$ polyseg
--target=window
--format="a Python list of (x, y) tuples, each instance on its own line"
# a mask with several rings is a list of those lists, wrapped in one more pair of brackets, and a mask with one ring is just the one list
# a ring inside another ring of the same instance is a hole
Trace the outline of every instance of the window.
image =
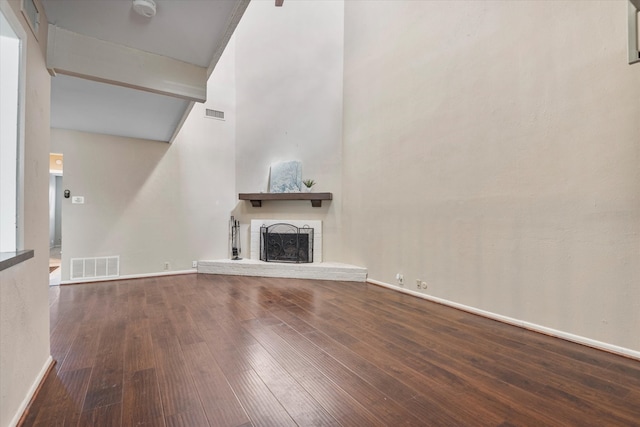
[(22, 12), (33, 33), (37, 40), (38, 34), (40, 22), (40, 14), (38, 6), (34, 0), (22, 0)]
[(629, 64), (640, 63), (640, 28), (638, 23), (640, 12), (640, 0), (629, 0), (628, 5), (628, 46)]
[(20, 163), (23, 134), (23, 105), (21, 79), (22, 67), (22, 41), (18, 34), (25, 36), (14, 15), (3, 7), (0, 11), (0, 94), (0, 124), (0, 186), (0, 252), (14, 252), (22, 248), (20, 228), (21, 200)]

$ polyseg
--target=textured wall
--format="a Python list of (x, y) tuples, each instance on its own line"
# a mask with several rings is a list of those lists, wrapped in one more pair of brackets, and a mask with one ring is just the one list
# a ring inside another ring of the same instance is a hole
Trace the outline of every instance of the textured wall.
[(395, 273), (404, 273), (406, 287), (415, 290), (415, 278), (428, 282), (428, 294), (487, 311), (634, 350), (640, 350), (640, 110), (640, 67), (626, 65), (626, 2), (583, 2), (578, 8), (573, 1), (466, 2), (360, 1), (345, 3), (344, 147), (343, 166), (345, 261), (368, 266), (370, 278), (395, 285)]

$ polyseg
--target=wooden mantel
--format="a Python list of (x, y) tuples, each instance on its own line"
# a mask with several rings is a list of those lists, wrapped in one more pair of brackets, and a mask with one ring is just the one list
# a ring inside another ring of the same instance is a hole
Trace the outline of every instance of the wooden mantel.
[(239, 193), (239, 200), (249, 200), (253, 207), (262, 207), (262, 201), (302, 200), (310, 200), (312, 207), (321, 207), (323, 200), (332, 200), (332, 193), (328, 192), (322, 192), (316, 193), (312, 192), (306, 193), (301, 192), (299, 193)]

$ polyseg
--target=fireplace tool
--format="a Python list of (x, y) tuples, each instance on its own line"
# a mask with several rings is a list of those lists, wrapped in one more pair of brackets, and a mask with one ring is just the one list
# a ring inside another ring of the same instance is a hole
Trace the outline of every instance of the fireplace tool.
[(231, 236), (232, 256), (231, 260), (242, 260), (239, 256), (241, 252), (240, 243), (240, 224), (238, 220), (236, 220), (232, 215), (230, 222), (231, 228)]

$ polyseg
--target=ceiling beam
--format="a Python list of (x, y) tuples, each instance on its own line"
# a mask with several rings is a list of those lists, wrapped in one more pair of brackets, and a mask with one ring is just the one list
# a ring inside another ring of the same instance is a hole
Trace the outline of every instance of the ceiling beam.
[(69, 31), (50, 24), (48, 30), (47, 67), (52, 75), (59, 73), (87, 79), (179, 98), (191, 101), (202, 102), (206, 101), (207, 68), (202, 67), (157, 54), (150, 53)]

